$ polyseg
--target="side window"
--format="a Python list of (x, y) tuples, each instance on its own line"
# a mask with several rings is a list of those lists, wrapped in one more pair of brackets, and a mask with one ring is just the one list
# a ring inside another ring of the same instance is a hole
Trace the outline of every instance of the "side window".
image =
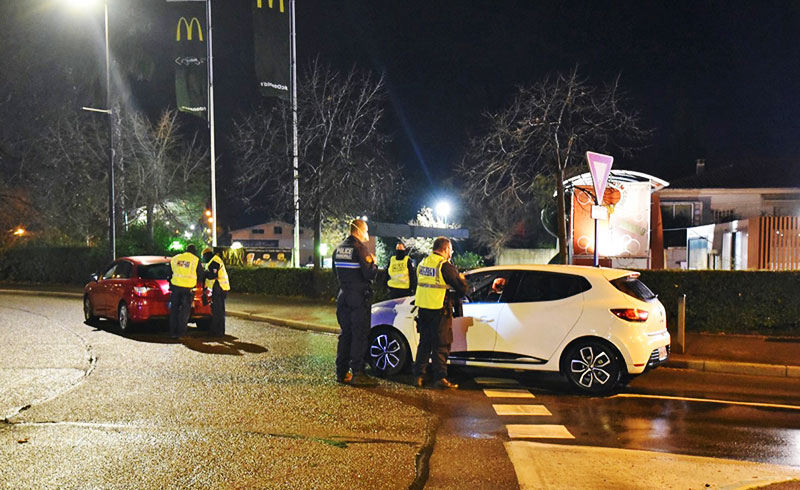
[(590, 289), (592, 285), (584, 278), (576, 275), (533, 271), (521, 272), (519, 285), (514, 296), (509, 302), (531, 302), (554, 301), (577, 295)]
[(117, 265), (115, 270), (113, 274), (113, 278), (118, 279), (126, 279), (131, 277), (132, 267), (133, 269), (133, 264), (129, 262), (125, 261), (120, 261)]
[(114, 263), (102, 274), (102, 279), (106, 280), (112, 278), (113, 275), (115, 271), (117, 265), (118, 264)]
[(467, 275), (467, 280), (469, 285), (468, 296), (471, 303), (489, 303), (506, 302), (506, 287), (509, 283), (510, 271), (493, 271)]

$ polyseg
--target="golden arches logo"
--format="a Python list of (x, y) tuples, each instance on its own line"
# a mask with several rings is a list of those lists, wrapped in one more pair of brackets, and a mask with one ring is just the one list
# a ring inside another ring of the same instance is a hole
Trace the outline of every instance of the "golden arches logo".
[(176, 33), (176, 41), (181, 41), (181, 25), (185, 26), (186, 32), (186, 39), (190, 41), (192, 40), (193, 32), (195, 25), (197, 26), (199, 41), (203, 42), (203, 35), (202, 28), (200, 22), (196, 17), (192, 17), (190, 21), (185, 18), (187, 17), (181, 17), (178, 21)]
[[(285, 11), (284, 0), (278, 0), (279, 2), (279, 11), (282, 13), (286, 12)], [(262, 7), (263, 0), (257, 0), (257, 8), (261, 9)], [(273, 7), (273, 0), (267, 0), (268, 2), (268, 8), (272, 9)]]

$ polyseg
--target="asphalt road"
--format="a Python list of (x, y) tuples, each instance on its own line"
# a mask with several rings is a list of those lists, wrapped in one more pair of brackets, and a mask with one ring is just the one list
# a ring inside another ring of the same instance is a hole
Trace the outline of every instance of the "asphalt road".
[(0, 426), (0, 488), (422, 488), (663, 488), (750, 488), (800, 476), (800, 387), (796, 380), (724, 375), (662, 368), (637, 378), (615, 397), (595, 398), (574, 395), (559, 376), (453, 369), (450, 377), (463, 386), (456, 392), (413, 389), (410, 375), (382, 381), (374, 388), (343, 387), (332, 382), (335, 336), (288, 329), (228, 318), (230, 336), (219, 342), (195, 336), (174, 343), (162, 332), (147, 330), (123, 337), (110, 322), (100, 322), (97, 328), (83, 324), (80, 300), (0, 294), (0, 415), (6, 419)]

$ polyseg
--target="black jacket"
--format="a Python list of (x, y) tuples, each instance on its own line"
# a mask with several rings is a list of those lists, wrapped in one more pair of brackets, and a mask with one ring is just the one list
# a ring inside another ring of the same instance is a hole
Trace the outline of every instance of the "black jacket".
[(353, 236), (350, 235), (335, 249), (332, 256), (333, 268), (339, 282), (341, 289), (345, 290), (364, 291), (370, 289), (371, 282), (374, 280), (378, 272), (378, 266), (371, 257), (365, 245)]

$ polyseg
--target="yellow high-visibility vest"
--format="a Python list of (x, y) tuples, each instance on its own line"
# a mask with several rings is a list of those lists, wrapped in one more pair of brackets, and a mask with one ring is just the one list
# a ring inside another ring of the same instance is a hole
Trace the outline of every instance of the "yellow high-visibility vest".
[(205, 284), (205, 288), (212, 289), (215, 281), (219, 281), (219, 284), (222, 290), (226, 291), (230, 291), (230, 285), (229, 280), (225, 266), (222, 260), (217, 255), (213, 255), (215, 256), (206, 264), (206, 270), (209, 270), (210, 265), (215, 262), (219, 263), (220, 267), (216, 279), (206, 279)]
[(193, 254), (188, 252), (184, 252), (171, 258), (170, 263), (172, 271), (172, 278), (170, 282), (174, 285), (180, 287), (191, 288), (195, 287), (198, 281), (197, 274), (197, 267), (199, 262), (199, 258)]
[(428, 309), (440, 309), (444, 307), (444, 303), (446, 292), (448, 287), (443, 278), (441, 272), (442, 267), (445, 262), (444, 257), (434, 253), (425, 258), (419, 265), (417, 269), (417, 288), (415, 298), (416, 307)]
[(393, 255), (390, 260), (390, 264), (388, 269), (388, 273), (390, 278), (387, 284), (389, 287), (399, 289), (410, 289), (410, 277), (408, 267), (409, 257), (405, 256), (403, 259), (399, 260)]

